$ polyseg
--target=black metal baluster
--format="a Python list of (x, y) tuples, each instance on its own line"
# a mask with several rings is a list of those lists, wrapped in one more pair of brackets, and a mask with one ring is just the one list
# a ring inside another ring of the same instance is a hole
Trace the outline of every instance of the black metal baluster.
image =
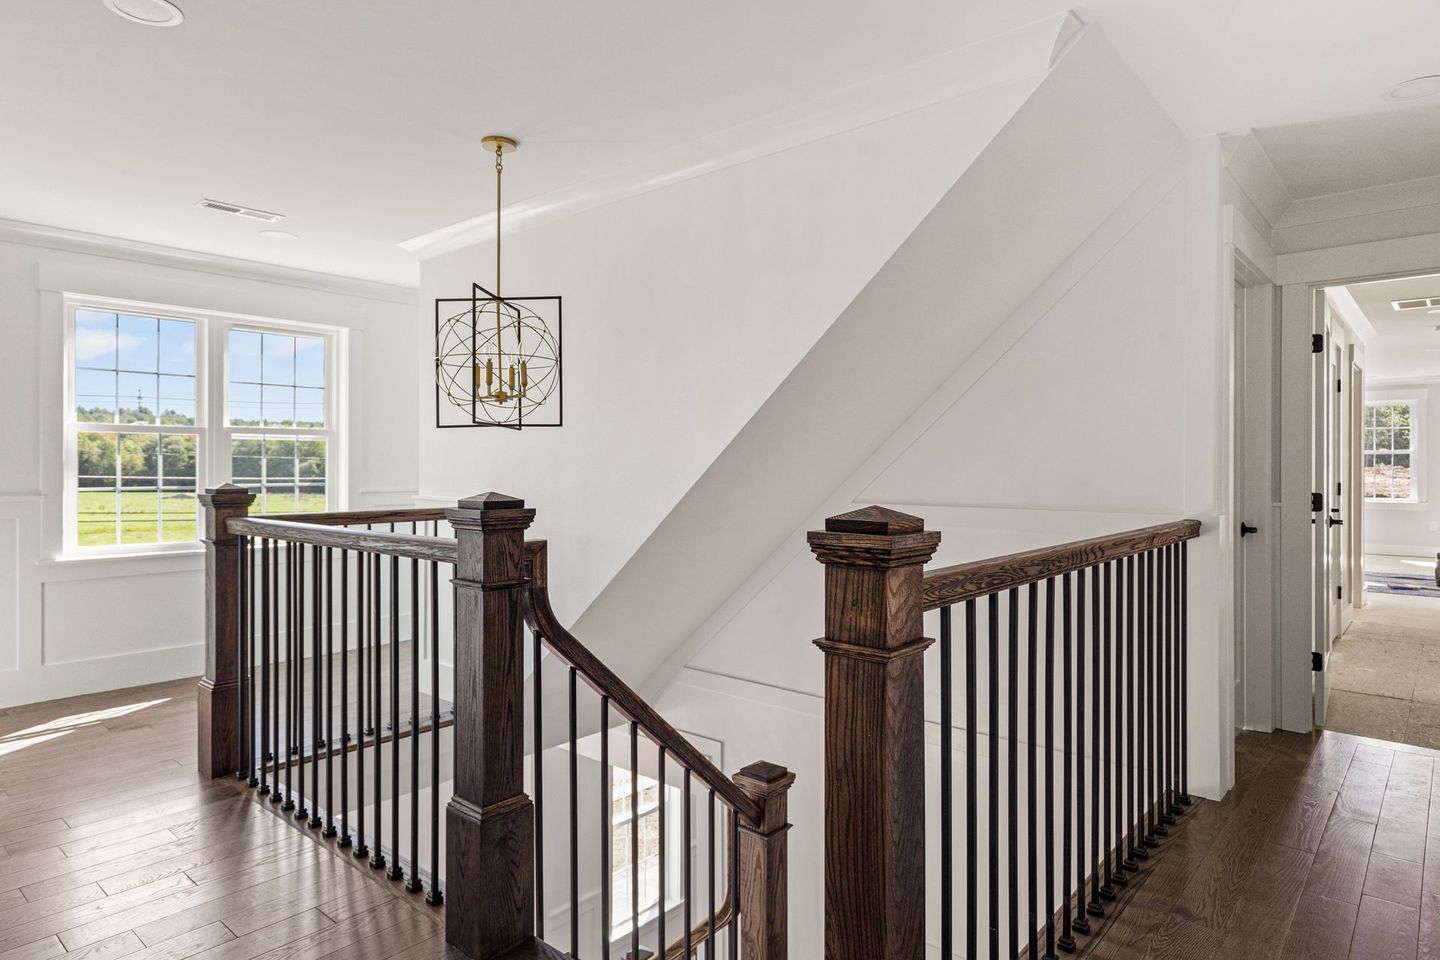
[(357, 858), (368, 857), (369, 851), (365, 831), (365, 791), (366, 777), (365, 762), (367, 706), (369, 686), (367, 674), (368, 654), (369, 594), (370, 590), (367, 554), (356, 551), (357, 598), (356, 610), (357, 614), (356, 703), (357, 713), (356, 736), (357, 745), (356, 756), (356, 827), (353, 855)]
[(598, 925), (600, 933), (603, 960), (610, 960), (610, 936), (613, 914), (613, 874), (611, 862), (611, 838), (613, 799), (613, 778), (609, 758), (609, 717), (610, 701), (608, 696), (602, 695), (600, 703), (600, 756), (601, 779), (600, 802), (600, 839), (601, 861), (600, 868), (601, 900), (601, 915)]
[(1155, 719), (1159, 740), (1159, 813), (1161, 824), (1154, 829), (1161, 836), (1169, 836), (1169, 825), (1175, 822), (1175, 815), (1171, 811), (1171, 793), (1169, 789), (1171, 767), (1171, 685), (1169, 685), (1171, 628), (1175, 621), (1175, 595), (1171, 592), (1172, 576), (1171, 558), (1175, 556), (1175, 543), (1161, 548), (1161, 627), (1155, 637), (1157, 648), (1155, 697), (1159, 699), (1158, 715)]
[[(1072, 719), (1073, 702), (1072, 687), (1072, 649), (1073, 639), (1072, 616), (1073, 608), (1072, 575), (1066, 574), (1061, 576), (1062, 592), (1061, 617), (1062, 657), (1062, 792), (1060, 893), (1062, 918), (1060, 935), (1055, 945), (1066, 952), (1073, 952), (1076, 946), (1073, 934), (1074, 923), (1069, 886), (1071, 877), (1072, 851), (1073, 778)], [(1046, 754), (1053, 757), (1053, 749)]]
[(690, 960), (693, 956), (692, 882), (693, 870), (691, 841), (692, 830), (691, 770), (686, 766), (682, 782), (682, 841), (683, 863), (683, 910), (684, 928), (683, 933), (684, 947), (683, 960)]
[(544, 896), (544, 787), (543, 768), (544, 746), (542, 716), (543, 712), (542, 655), (542, 640), (538, 631), (532, 631), (532, 670), (533, 770), (534, 796), (536, 932), (537, 938), (543, 939), (545, 927)]
[(953, 782), (952, 715), (952, 609), (949, 605), (939, 608), (940, 634), (940, 788), (941, 868), (940, 920), (941, 956), (948, 957), (953, 955), (953, 814), (952, 804)]
[(1000, 895), (999, 848), (1000, 832), (999, 809), (1000, 773), (999, 760), (1000, 751), (999, 736), (1000, 725), (999, 706), (999, 621), (1000, 617), (999, 594), (993, 593), (987, 597), (989, 750), (988, 763), (989, 786), (988, 798), (989, 820), (988, 852), (989, 908), (989, 955), (994, 960), (1000, 958)]
[(325, 595), (324, 618), (325, 642), (325, 676), (326, 704), (324, 737), (325, 755), (325, 777), (326, 813), (323, 837), (335, 837), (333, 761), (335, 753), (334, 728), (335, 694), (334, 681), (333, 588), (333, 553), (329, 546), (324, 551), (324, 591)]
[(247, 701), (250, 696), (247, 657), (253, 661), (253, 639), (250, 635), (248, 611), (252, 602), (247, 574), (249, 563), (249, 538), (241, 535), (238, 539), (238, 594), (240, 598), (236, 611), (239, 642), (237, 644), (237, 679), (238, 685), (236, 711), (238, 746), (236, 777), (243, 780), (249, 777), (252, 765), (249, 760), (250, 749), (246, 711)]
[(283, 581), (280, 570), (282, 563), (281, 541), (272, 540), (269, 579), (269, 591), (270, 651), (272, 659), (270, 668), (271, 686), (268, 711), (269, 715), (270, 773), (271, 787), (270, 802), (278, 804), (283, 800), (283, 790), (281, 786), (280, 769), (282, 754), (281, 729), (281, 710), (282, 614), (284, 607), (281, 594)]
[[(965, 610), (966, 732), (966, 898), (966, 957), (977, 956), (978, 928), (978, 863), (976, 851), (978, 844), (978, 801), (977, 778), (978, 720), (977, 703), (977, 601), (972, 598), (966, 602)], [(947, 912), (953, 908), (953, 901), (946, 900), (945, 907)], [(945, 786), (949, 790), (952, 786), (947, 779)]]
[(1019, 587), (1008, 590), (1008, 636), (1009, 658), (1007, 707), (1008, 715), (1008, 869), (1009, 939), (1010, 946), (1009, 955), (1013, 960), (1019, 957), (1019, 927), (1020, 923), (1019, 884), (1018, 743), (1019, 739), (1018, 684), (1020, 650), (1019, 637), (1020, 608), (1019, 603)]
[[(420, 853), (419, 849), (420, 751), (421, 732), (420, 725), (420, 653), (421, 641), (419, 560), (411, 557), (411, 714), (410, 718), (411, 768), (409, 806), (411, 842), (410, 875), (406, 888), (408, 892), (420, 892), (424, 888), (419, 876)], [(536, 828), (538, 834), (540, 824), (537, 797)], [(535, 761), (538, 768), (539, 755), (537, 743)], [(537, 846), (537, 873), (540, 864)], [(438, 692), (432, 689), (432, 697)], [(415, 527), (412, 521), (412, 534)]]
[(381, 557), (377, 553), (372, 559), (372, 661), (371, 722), (374, 733), (374, 807), (373, 811), (374, 839), (370, 866), (376, 869), (384, 868), (387, 864), (383, 844), (383, 765), (382, 720), (384, 703), (382, 642), (383, 583)]
[(304, 544), (296, 544), (295, 592), (294, 631), (293, 647), (295, 654), (294, 685), (296, 694), (294, 715), (296, 772), (295, 819), (303, 822), (308, 819), (306, 783), (306, 654), (305, 649), (306, 619), (305, 599), (306, 593), (306, 552)]
[(1138, 832), (1135, 825), (1138, 820), (1135, 789), (1136, 737), (1135, 717), (1136, 649), (1136, 559), (1133, 555), (1125, 558), (1125, 665), (1124, 688), (1125, 710), (1124, 774), (1125, 778), (1125, 842), (1126, 858), (1124, 865), (1128, 871), (1138, 870)]
[(1045, 761), (1045, 909), (1044, 917), (1045, 933), (1045, 948), (1044, 960), (1055, 960), (1054, 898), (1055, 873), (1054, 753), (1053, 746), (1054, 722), (1054, 679), (1056, 628), (1056, 579), (1052, 576), (1046, 580), (1044, 697), (1045, 705), (1045, 728), (1044, 739)]
[(402, 880), (404, 875), (401, 853), (400, 806), (401, 723), (399, 714), (400, 692), (400, 611), (399, 596), (401, 579), (398, 555), (392, 555), (390, 559), (390, 718), (391, 754), (391, 821), (392, 853), (388, 876), (391, 880)]
[(310, 780), (312, 797), (309, 805), (311, 814), (307, 826), (317, 828), (321, 826), (319, 777), (320, 759), (319, 751), (322, 745), (322, 698), (321, 675), (322, 638), (321, 613), (322, 587), (321, 546), (312, 544), (311, 551), (311, 678), (312, 705), (311, 712), (311, 763)]
[[(1102, 573), (1108, 574), (1108, 567), (1091, 567), (1091, 644), (1092, 658), (1091, 771), (1091, 832), (1092, 872), (1090, 885), (1091, 895), (1086, 911), (1089, 915), (1097, 918), (1105, 916), (1101, 902), (1102, 886), (1109, 871), (1108, 847), (1101, 842), (1101, 821), (1109, 822), (1101, 798), (1102, 783), (1101, 752), (1102, 722), (1102, 701), (1101, 694), (1102, 676), (1108, 668), (1108, 652), (1103, 666), (1101, 649), (1102, 641)], [(1108, 765), (1103, 774), (1108, 777)], [(1104, 803), (1108, 804), (1108, 789)], [(1108, 725), (1106, 739), (1108, 744)]]
[[(443, 894), (440, 885), (439, 851), (440, 819), (439, 795), (440, 791), (441, 712), (439, 598), (439, 563), (430, 561), (430, 649), (431, 671), (431, 730), (430, 857), (430, 887), (426, 901), (434, 905), (443, 903)], [(432, 523), (432, 532), (439, 525)]]
[(1180, 595), (1179, 692), (1180, 743), (1179, 758), (1180, 786), (1179, 802), (1183, 806), (1189, 806), (1192, 802), (1188, 792), (1188, 542), (1182, 541), (1180, 545), (1180, 568), (1179, 583)]
[(631, 958), (639, 958), (639, 892), (640, 888), (638, 864), (639, 858), (638, 818), (639, 786), (638, 753), (639, 727), (637, 722), (632, 719), (630, 725), (630, 838)]
[(571, 958), (579, 958), (579, 890), (578, 847), (579, 843), (578, 812), (577, 698), (577, 669), (571, 665), (568, 675), (569, 819), (570, 835), (569, 852), (570, 906)]
[(707, 928), (706, 949), (707, 960), (714, 960), (715, 953), (716, 927), (716, 903), (715, 886), (716, 862), (716, 840), (715, 835), (716, 813), (715, 790), (711, 788), (708, 795), (708, 842), (707, 881), (709, 916)]
[(657, 918), (657, 953), (662, 956), (668, 944), (666, 933), (666, 920), (668, 885), (667, 880), (667, 849), (668, 845), (667, 822), (666, 748), (662, 745), (658, 745), (657, 780), (659, 785), (658, 794), (658, 894), (659, 898)]
[(270, 761), (269, 751), (270, 747), (269, 727), (270, 707), (270, 656), (272, 611), (271, 572), (271, 552), (273, 541), (262, 539), (260, 550), (260, 576), (261, 598), (259, 611), (261, 634), (261, 673), (259, 706), (260, 746), (259, 757), (260, 771), (258, 795), (265, 796), (270, 794), (268, 765)]
[[(1115, 654), (1114, 697), (1114, 751), (1115, 763), (1114, 774), (1115, 842), (1115, 867), (1112, 880), (1115, 886), (1124, 887), (1128, 882), (1126, 863), (1128, 856), (1126, 823), (1127, 797), (1125, 786), (1126, 746), (1125, 701), (1126, 625), (1125, 606), (1127, 601), (1126, 578), (1126, 561), (1118, 558), (1115, 562), (1114, 606), (1115, 628), (1114, 640)], [(1129, 865), (1133, 867), (1135, 862), (1129, 860)]]
[[(1103, 767), (1104, 771), (1103, 802), (1105, 810), (1103, 847), (1105, 874), (1100, 896), (1108, 901), (1115, 898), (1114, 885), (1123, 884), (1123, 877), (1117, 878), (1120, 858), (1118, 850), (1120, 831), (1120, 817), (1117, 803), (1118, 791), (1115, 787), (1117, 769), (1113, 761), (1118, 751), (1115, 747), (1119, 732), (1117, 714), (1112, 696), (1113, 679), (1112, 666), (1112, 650), (1117, 664), (1119, 656), (1116, 634), (1117, 609), (1115, 605), (1118, 576), (1115, 562), (1106, 562), (1103, 571), (1104, 624), (1105, 637), (1103, 648)], [(1114, 843), (1112, 845), (1112, 822), (1115, 829)]]
[(340, 552), (340, 596), (339, 600), (340, 622), (340, 694), (339, 717), (340, 722), (339, 753), (340, 765), (339, 780), (340, 784), (339, 835), (337, 846), (348, 849), (352, 843), (349, 826), (348, 749), (350, 743), (349, 722), (349, 629), (349, 551), (342, 548)]
[[(1087, 855), (1093, 847), (1087, 846), (1086, 767), (1086, 619), (1087, 609), (1093, 615), (1093, 609), (1087, 608), (1087, 578), (1093, 583), (1094, 577), (1086, 577), (1093, 569), (1083, 568), (1076, 573), (1076, 644), (1075, 648), (1076, 682), (1076, 728), (1074, 741), (1076, 757), (1076, 816), (1075, 820), (1076, 842), (1075, 864), (1076, 868), (1073, 931), (1088, 935), (1091, 931), (1088, 915), (1087, 879), (1092, 863)], [(1090, 888), (1098, 888), (1098, 871)]]
[(1140, 757), (1142, 765), (1141, 787), (1143, 799), (1144, 847), (1155, 848), (1159, 844), (1155, 834), (1156, 818), (1153, 785), (1155, 775), (1154, 702), (1153, 698), (1155, 670), (1154, 656), (1155, 612), (1155, 553), (1149, 552), (1141, 556), (1144, 581), (1142, 604), (1145, 612), (1142, 637), (1141, 670), (1141, 687), (1139, 691), (1143, 720), (1141, 728), (1142, 746)]
[(295, 810), (294, 775), (290, 767), (295, 756), (295, 544), (287, 543), (285, 547), (285, 645), (285, 796), (278, 809)]
[(1037, 698), (1038, 614), (1038, 584), (1031, 582), (1027, 594), (1027, 777), (1027, 823), (1028, 881), (1027, 888), (1028, 926), (1026, 934), (1029, 947), (1028, 957), (1033, 958), (1039, 956), (1038, 925), (1038, 890), (1037, 837), (1038, 824), (1037, 797)]

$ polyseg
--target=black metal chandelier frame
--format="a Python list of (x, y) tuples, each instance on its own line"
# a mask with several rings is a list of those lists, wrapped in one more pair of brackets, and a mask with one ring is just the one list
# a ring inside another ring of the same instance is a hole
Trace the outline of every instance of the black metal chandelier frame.
[(442, 310), (444, 304), (470, 304), (470, 353), (473, 359), (477, 352), (476, 344), (480, 322), (489, 322), (485, 312), (488, 308), (493, 313), (497, 304), (536, 302), (554, 303), (555, 307), (554, 322), (555, 360), (554, 375), (556, 380), (553, 397), (545, 401), (548, 406), (552, 399), (556, 406), (556, 419), (552, 422), (526, 422), (524, 415), (524, 404), (517, 398), (517, 417), (514, 423), (496, 422), (479, 417), (477, 392), (471, 389), (470, 410), (470, 423), (442, 422), (442, 411), (448, 401), (441, 386), (437, 381), (435, 397), (436, 428), (441, 429), (484, 427), (519, 430), (523, 427), (563, 427), (563, 347), (562, 342), (563, 304), (561, 295), (500, 297), (478, 283), (472, 282), (472, 297), (435, 298), (434, 335), (438, 347), (442, 334), (442, 324), (455, 315), (449, 313), (449, 308)]

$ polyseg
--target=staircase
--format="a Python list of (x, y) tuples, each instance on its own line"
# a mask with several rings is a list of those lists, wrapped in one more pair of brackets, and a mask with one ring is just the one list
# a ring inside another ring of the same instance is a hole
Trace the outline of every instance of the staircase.
[[(548, 544), (524, 538), (536, 512), (519, 499), (489, 492), (450, 508), (250, 517), (251, 492), (229, 485), (206, 492), (207, 667), (199, 693), (201, 773), (247, 780), (257, 800), (333, 839), (336, 854), (360, 858), (445, 912), (447, 943), (472, 958), (529, 957), (783, 960), (790, 950), (787, 797), (795, 775), (774, 763), (754, 762), (728, 777), (702, 747), (675, 728), (559, 622), (550, 604)], [(1187, 543), (1199, 534), (1198, 521), (1182, 521), (951, 567), (924, 569), (941, 538), (918, 518), (877, 506), (832, 517), (808, 542), (825, 569), (823, 657), (825, 681), (825, 821), (794, 827), (825, 832), (824, 873), (795, 880), (825, 886), (825, 960), (1036, 957), (1077, 950), (1143, 877), (1190, 804), (1187, 785)]]

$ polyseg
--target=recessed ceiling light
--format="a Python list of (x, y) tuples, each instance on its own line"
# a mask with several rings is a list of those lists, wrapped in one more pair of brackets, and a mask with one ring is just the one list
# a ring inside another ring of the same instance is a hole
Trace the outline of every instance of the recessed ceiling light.
[(1429, 75), (1408, 80), (1398, 84), (1389, 90), (1385, 95), (1388, 100), (1406, 101), (1420, 99), (1440, 94), (1440, 75)]
[(179, 25), (184, 19), (182, 11), (169, 0), (101, 0), (105, 7), (123, 18), (146, 26), (167, 27)]
[(261, 230), (258, 235), (266, 238), (275, 240), (290, 241), (299, 240), (298, 235), (291, 232), (279, 230)]

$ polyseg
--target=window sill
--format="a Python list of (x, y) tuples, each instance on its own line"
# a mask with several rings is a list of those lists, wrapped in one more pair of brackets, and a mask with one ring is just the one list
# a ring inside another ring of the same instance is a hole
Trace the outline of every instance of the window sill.
[(1429, 501), (1411, 500), (1370, 499), (1366, 498), (1363, 503), (1365, 508), (1377, 507), (1389, 510), (1424, 510), (1429, 508)]
[(204, 570), (204, 546), (199, 544), (182, 549), (92, 554), (72, 554), (35, 561), (42, 580), (75, 580), (134, 575), (158, 574)]

